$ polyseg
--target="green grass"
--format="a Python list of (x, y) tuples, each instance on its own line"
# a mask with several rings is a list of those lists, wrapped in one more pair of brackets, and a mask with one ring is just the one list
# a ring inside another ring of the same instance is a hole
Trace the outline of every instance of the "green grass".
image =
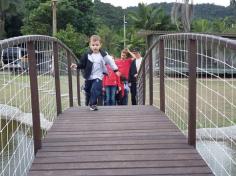
[[(198, 107), (197, 118), (199, 122), (198, 127), (206, 127), (225, 126), (234, 125), (236, 121), (236, 107), (235, 109), (236, 101), (236, 79), (226, 79), (224, 81), (217, 79), (198, 79), (197, 90), (198, 96), (197, 103)], [(0, 86), (1, 92), (0, 101), (1, 105), (6, 103), (11, 106), (19, 108), (23, 113), (31, 112), (31, 105), (30, 84), (28, 75), (18, 76), (20, 75), (4, 74), (0, 74)], [(166, 90), (165, 88), (166, 96), (166, 107), (167, 111), (174, 121), (186, 128), (187, 120), (188, 104), (184, 99), (188, 99), (188, 80), (184, 78), (179, 78), (175, 79), (165, 79)], [(56, 113), (56, 107), (55, 92), (50, 91), (55, 87), (54, 77), (47, 75), (43, 76), (41, 75), (38, 80), (39, 87), (40, 107), (42, 113), (51, 116)], [(68, 78), (66, 74), (65, 76), (60, 76), (61, 94), (65, 96), (61, 97), (63, 110), (69, 106), (68, 89)], [(154, 104), (159, 105), (159, 95), (158, 80), (154, 80), (154, 92)], [(75, 75), (73, 77), (73, 97), (77, 97), (76, 88), (77, 84)], [(77, 101), (73, 103), (76, 105)], [(181, 116), (181, 119), (177, 118)]]
[[(218, 127), (235, 125), (236, 121), (236, 79), (226, 79), (224, 81), (217, 79), (200, 79), (200, 77), (197, 81), (197, 113), (198, 127), (206, 128), (211, 127)], [(186, 129), (188, 120), (187, 113), (188, 115), (188, 102), (184, 101), (188, 99), (188, 80), (184, 78), (178, 78), (174, 79), (165, 80), (166, 107), (166, 111), (169, 117), (182, 129)], [(158, 100), (154, 100), (156, 105), (159, 106)], [(155, 84), (159, 84), (159, 80), (154, 80)], [(154, 97), (160, 96), (157, 92)], [(154, 87), (154, 91), (156, 88), (159, 92), (159, 88)]]
[[(6, 104), (10, 106), (15, 107), (21, 110), (22, 112), (27, 113), (31, 112), (31, 97), (30, 84), (30, 80), (28, 75), (12, 75), (10, 72), (5, 74), (0, 74), (0, 87), (1, 93), (0, 100), (0, 104)], [(55, 81), (53, 76), (47, 75), (40, 75), (38, 78), (39, 102), (40, 100), (40, 112), (46, 115), (52, 113), (53, 110), (56, 115), (56, 110), (55, 87)], [(69, 98), (68, 79), (67, 75), (63, 76), (60, 76), (60, 81), (61, 89), (60, 87), (62, 98), (61, 96), (62, 108), (63, 110), (69, 107)], [(76, 89), (76, 84), (73, 77), (73, 92), (74, 96), (77, 96)]]
[[(20, 109), (24, 113), (32, 113), (31, 104), (30, 80), (28, 75), (14, 75), (11, 73), (6, 72), (5, 74), (0, 74), (0, 87), (1, 93), (0, 100), (0, 104), (4, 105), (5, 104), (9, 106), (14, 107)], [(56, 109), (56, 98), (55, 91), (50, 91), (54, 89), (55, 85), (55, 81), (53, 76), (48, 75), (41, 75), (38, 77), (38, 81), (40, 108), (40, 113), (44, 115), (47, 120), (52, 121), (56, 118), (57, 114)], [(14, 120), (7, 120), (1, 115), (0, 126), (0, 137), (1, 145), (0, 143), (1, 148), (5, 146), (9, 141), (15, 133), (15, 131), (20, 130), (21, 132), (25, 132), (25, 129), (30, 129), (30, 133), (32, 130), (32, 128), (28, 126)], [(69, 100), (68, 96), (69, 92), (68, 85), (68, 79), (67, 75), (60, 76), (61, 93), (62, 97), (61, 96), (62, 110), (63, 110), (69, 107)], [(73, 92), (74, 96), (77, 96), (76, 89), (76, 78), (77, 77), (73, 76)], [(47, 132), (42, 130), (43, 137)], [(33, 134), (29, 134), (25, 133), (27, 136), (31, 136)]]

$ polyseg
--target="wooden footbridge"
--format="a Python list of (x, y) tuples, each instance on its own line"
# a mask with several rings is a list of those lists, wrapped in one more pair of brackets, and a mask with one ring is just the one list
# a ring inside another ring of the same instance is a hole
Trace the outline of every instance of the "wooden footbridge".
[(47, 36), (24, 36), (0, 41), (0, 45), (2, 53), (2, 64), (0, 68), (0, 118), (0, 139), (1, 143), (0, 168), (0, 176), (71, 176), (88, 175), (104, 176), (108, 175), (125, 176), (137, 175), (148, 176), (154, 175), (195, 176), (217, 175), (222, 176), (233, 176), (236, 172), (236, 160), (233, 152), (236, 147), (236, 141), (233, 129), (236, 125), (235, 115), (236, 111), (236, 83), (235, 79), (236, 71), (236, 42), (232, 40), (203, 34), (170, 34), (159, 37), (147, 51), (138, 74), (137, 89), (137, 106), (99, 106), (99, 111), (90, 111), (88, 107), (83, 106), (83, 100), (80, 88), (82, 83), (79, 72), (73, 72), (70, 68), (71, 63), (76, 61), (76, 57), (68, 47), (55, 38)]
[(63, 176), (94, 175), (98, 176), (115, 175), (193, 175), (199, 176), (213, 175), (211, 171), (193, 146), (187, 145), (187, 139), (167, 117), (156, 108), (152, 106), (117, 106), (107, 107), (99, 107), (99, 111), (91, 112), (87, 107), (71, 108), (63, 112), (58, 118), (42, 143), (42, 148), (38, 152), (28, 175), (31, 176)]

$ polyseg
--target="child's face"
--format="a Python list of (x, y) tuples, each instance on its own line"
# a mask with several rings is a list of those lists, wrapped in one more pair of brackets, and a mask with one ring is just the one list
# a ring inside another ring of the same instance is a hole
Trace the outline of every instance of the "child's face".
[(124, 59), (128, 58), (127, 57), (127, 54), (124, 52), (121, 53), (121, 58)]
[(94, 40), (90, 41), (90, 45), (89, 43), (90, 48), (93, 52), (94, 53), (98, 53), (100, 48), (101, 48), (101, 42), (99, 40), (93, 41)]

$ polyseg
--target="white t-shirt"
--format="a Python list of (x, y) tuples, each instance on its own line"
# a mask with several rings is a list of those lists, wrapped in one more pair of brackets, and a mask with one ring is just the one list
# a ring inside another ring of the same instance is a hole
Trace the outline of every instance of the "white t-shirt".
[(97, 78), (101, 80), (102, 80), (104, 75), (103, 74), (103, 73), (107, 73), (107, 70), (105, 64), (109, 64), (113, 70), (117, 70), (118, 68), (115, 63), (113, 59), (112, 59), (110, 55), (106, 55), (104, 58), (100, 53), (100, 52), (98, 53), (92, 53), (92, 54), (88, 56), (88, 58), (92, 63), (93, 61), (93, 65), (90, 77), (89, 76), (89, 80), (97, 79)]
[(137, 59), (136, 60), (136, 65), (137, 73), (139, 71), (142, 61), (143, 58), (142, 57)]

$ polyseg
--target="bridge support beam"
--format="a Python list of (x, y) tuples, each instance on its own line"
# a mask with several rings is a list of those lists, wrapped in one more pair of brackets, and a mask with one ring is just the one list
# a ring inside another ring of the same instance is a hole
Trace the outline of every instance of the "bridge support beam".
[(146, 95), (146, 74), (145, 76), (146, 69), (145, 68), (146, 62), (144, 58), (142, 65), (142, 77), (143, 83), (142, 81), (143, 86), (142, 84), (143, 88), (143, 98), (142, 96), (143, 101), (142, 104), (145, 105)]
[(67, 51), (67, 59), (68, 63), (67, 64), (68, 68), (67, 66), (68, 72), (68, 79), (69, 93), (69, 106), (72, 107), (73, 107), (73, 97), (72, 82), (72, 74), (71, 69), (70, 67), (72, 62), (71, 61), (71, 56), (69, 51)]
[(151, 49), (149, 56), (149, 105), (153, 105), (153, 60), (152, 55), (152, 51)]
[(36, 155), (37, 151), (41, 148), (41, 136), (40, 119), (39, 100), (38, 88), (37, 73), (37, 65), (36, 61), (34, 43), (32, 42), (28, 42), (27, 45), (27, 51), (29, 59), (29, 70), (30, 80), (31, 94), (31, 98), (32, 116), (33, 131), (34, 145), (34, 151)]
[(159, 57), (160, 55), (159, 61), (160, 77), (160, 110), (163, 112), (165, 112), (165, 89), (164, 74), (164, 40), (161, 39), (159, 43)]
[(187, 41), (189, 42), (188, 46), (189, 46), (188, 52), (189, 66), (189, 74), (188, 99), (188, 108), (189, 106), (188, 113), (188, 144), (193, 146), (196, 147), (196, 92), (196, 76), (197, 58), (197, 44), (196, 40), (189, 39), (191, 40)]
[(55, 42), (53, 42), (53, 50), (54, 54), (53, 52), (54, 58), (54, 64), (55, 80), (56, 96), (57, 113), (57, 115), (61, 114), (62, 113), (61, 98), (60, 83), (59, 67), (59, 63), (58, 50), (58, 44)]
[(81, 106), (81, 101), (80, 98), (81, 100), (80, 91), (80, 71), (81, 70), (77, 69), (77, 94), (78, 106)]

